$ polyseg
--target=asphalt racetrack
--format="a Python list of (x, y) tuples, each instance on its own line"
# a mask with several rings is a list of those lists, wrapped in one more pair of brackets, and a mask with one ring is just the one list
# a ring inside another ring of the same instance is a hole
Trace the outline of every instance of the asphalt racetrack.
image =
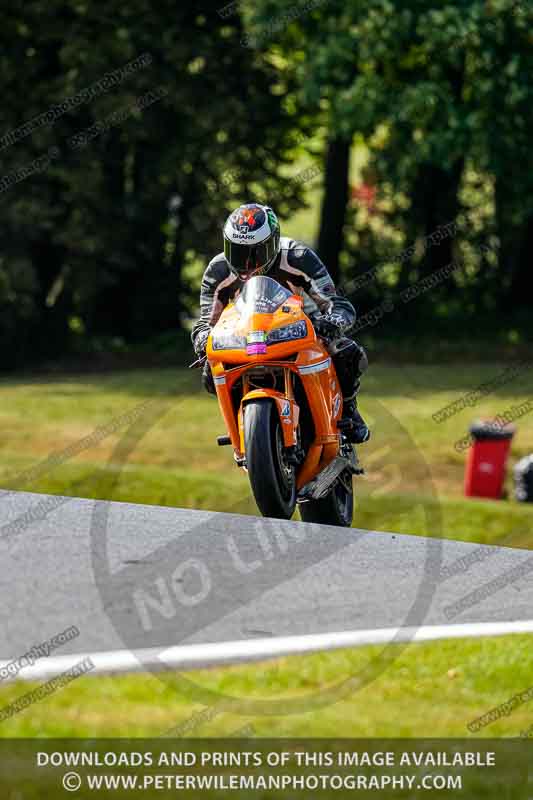
[(60, 648), (64, 654), (247, 640), (258, 638), (415, 626), (530, 620), (533, 607), (533, 555), (530, 551), (474, 545), (454, 541), (275, 521), (236, 515), (38, 495), (18, 492), (0, 494), (0, 589), (1, 593), (0, 660), (13, 659), (75, 625), (80, 634)]

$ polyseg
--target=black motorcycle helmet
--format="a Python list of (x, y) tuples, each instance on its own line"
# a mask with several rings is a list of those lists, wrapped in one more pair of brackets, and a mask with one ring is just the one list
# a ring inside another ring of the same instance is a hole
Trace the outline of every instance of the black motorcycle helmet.
[(266, 274), (273, 264), (280, 251), (280, 226), (276, 215), (270, 207), (254, 203), (239, 206), (229, 217), (224, 227), (224, 255), (231, 269), (243, 279), (255, 274)]

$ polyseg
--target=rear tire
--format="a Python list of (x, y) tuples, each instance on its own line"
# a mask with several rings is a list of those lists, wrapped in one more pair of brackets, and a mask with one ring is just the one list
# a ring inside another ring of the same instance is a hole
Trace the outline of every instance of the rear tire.
[[(299, 510), (302, 521), (312, 523), (338, 526), (343, 527), (351, 527), (354, 513), (354, 497), (351, 473), (343, 473), (342, 480), (338, 480), (328, 495), (324, 498), (299, 504)], [(344, 485), (344, 482), (352, 486), (349, 492)]]
[(272, 400), (255, 400), (245, 405), (244, 412), (244, 432), (246, 461), (250, 483), (257, 505), (263, 516), (280, 519), (291, 519), (296, 505), (296, 485), (294, 468), (285, 462), (282, 431), (279, 417)]

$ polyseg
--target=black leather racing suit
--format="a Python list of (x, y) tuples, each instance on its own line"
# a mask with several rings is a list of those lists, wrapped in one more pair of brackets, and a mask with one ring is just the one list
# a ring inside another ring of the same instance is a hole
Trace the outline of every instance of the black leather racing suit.
[[(302, 243), (282, 236), (281, 241), (281, 252), (267, 274), (295, 293), (304, 296), (304, 312), (312, 319), (324, 314), (333, 315), (343, 337), (331, 343), (329, 349), (334, 362), (345, 401), (353, 399), (358, 391), (360, 377), (368, 365), (367, 357), (363, 348), (345, 335), (355, 323), (356, 313), (351, 303), (344, 297), (338, 294), (335, 286), (325, 266), (315, 252)], [(200, 299), (201, 316), (193, 327), (192, 340), (196, 353), (200, 356), (204, 354), (207, 338), (211, 329), (217, 322), (224, 308), (242, 286), (242, 280), (231, 271), (222, 252), (210, 262), (203, 275)], [(209, 366), (206, 361), (203, 374), (203, 382), (207, 391), (214, 394), (215, 390)]]

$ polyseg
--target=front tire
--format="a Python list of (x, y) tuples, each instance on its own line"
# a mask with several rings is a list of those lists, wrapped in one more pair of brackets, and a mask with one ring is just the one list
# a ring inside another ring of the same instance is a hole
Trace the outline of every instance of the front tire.
[(299, 507), (301, 519), (305, 522), (343, 527), (351, 527), (354, 513), (354, 499), (352, 475), (349, 471), (342, 474), (328, 495), (320, 500), (315, 500), (302, 503)]
[(281, 424), (272, 400), (256, 400), (247, 403), (244, 409), (244, 432), (246, 461), (250, 483), (257, 505), (263, 516), (280, 519), (291, 519), (296, 505), (296, 484), (294, 467), (286, 463)]

